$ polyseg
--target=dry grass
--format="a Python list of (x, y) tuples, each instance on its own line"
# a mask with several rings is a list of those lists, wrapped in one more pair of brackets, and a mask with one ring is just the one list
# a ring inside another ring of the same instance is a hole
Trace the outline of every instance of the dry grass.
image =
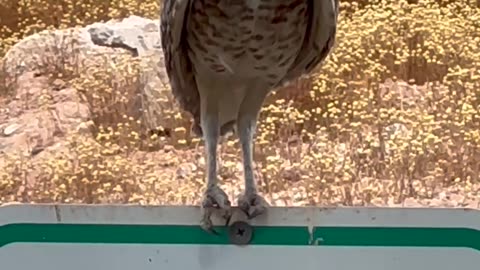
[[(260, 188), (273, 202), (284, 201), (289, 204), (331, 204), (360, 205), (368, 203), (385, 204), (402, 201), (409, 197), (432, 198), (447, 190), (458, 192), (467, 197), (478, 197), (480, 166), (480, 11), (477, 2), (468, 0), (446, 1), (423, 0), (415, 1), (372, 1), (365, 2), (343, 1), (336, 48), (325, 64), (312, 79), (281, 91), (271, 97), (261, 113), (255, 156)], [(68, 75), (71, 82), (92, 106), (94, 113), (95, 141), (70, 140), (70, 152), (59, 162), (61, 154), (41, 165), (48, 173), (39, 178), (34, 186), (26, 187), (25, 172), (32, 165), (18, 156), (9, 159), (11, 163), (8, 170), (0, 173), (0, 202), (15, 200), (22, 201), (171, 203), (196, 203), (204, 182), (202, 150), (188, 132), (189, 123), (167, 98), (160, 100), (165, 127), (172, 131), (169, 137), (151, 135), (142, 128), (141, 120), (127, 114), (133, 94), (138, 87), (138, 64), (128, 59), (113, 67), (101, 67)], [(157, 1), (83, 1), (79, 4), (72, 0), (52, 1), (19, 1), (14, 4), (0, 0), (0, 10), (8, 12), (0, 30), (0, 55), (23, 36), (41, 29), (70, 27), (133, 14), (156, 19), (158, 12)], [(238, 140), (232, 139), (224, 142), (221, 148), (221, 180), (230, 187), (239, 186), (241, 179)]]

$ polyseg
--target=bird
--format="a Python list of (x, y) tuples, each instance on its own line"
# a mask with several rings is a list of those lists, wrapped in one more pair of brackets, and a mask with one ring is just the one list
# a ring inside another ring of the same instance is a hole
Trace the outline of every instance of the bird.
[(266, 199), (259, 193), (254, 173), (253, 160), (254, 138), (260, 111), (267, 96), (278, 88), (309, 74), (327, 58), (336, 42), (337, 24), (339, 9), (339, 0), (164, 0), (160, 16), (160, 34), (166, 72), (169, 80), (172, 93), (182, 110), (188, 112), (192, 118), (192, 132), (203, 139), (205, 146), (205, 157), (206, 184), (201, 201), (201, 214), (200, 225), (205, 231), (214, 232), (211, 216), (219, 210), (224, 218), (228, 221), (232, 214), (232, 204), (225, 191), (219, 187), (217, 172), (217, 149), (220, 138), (231, 131), (237, 135), (240, 143), (243, 163), (244, 190), (237, 199), (238, 208), (245, 213), (250, 220), (264, 214), (270, 206)]

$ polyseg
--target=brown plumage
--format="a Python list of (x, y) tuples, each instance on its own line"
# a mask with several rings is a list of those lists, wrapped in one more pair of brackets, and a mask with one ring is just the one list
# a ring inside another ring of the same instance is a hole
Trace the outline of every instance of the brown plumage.
[(173, 94), (183, 109), (191, 114), (194, 120), (193, 131), (205, 138), (207, 161), (207, 187), (202, 205), (203, 214), (202, 225), (207, 230), (211, 229), (210, 215), (213, 208), (221, 208), (229, 216), (230, 202), (227, 196), (217, 185), (216, 156), (218, 137), (235, 127), (242, 146), (245, 180), (245, 191), (238, 201), (239, 205), (251, 218), (266, 211), (267, 203), (257, 192), (252, 166), (252, 143), (258, 114), (266, 96), (278, 86), (291, 81), (309, 73), (326, 58), (334, 44), (338, 11), (338, 0), (165, 0), (161, 17), (161, 39), (165, 57), (167, 73), (169, 77)]

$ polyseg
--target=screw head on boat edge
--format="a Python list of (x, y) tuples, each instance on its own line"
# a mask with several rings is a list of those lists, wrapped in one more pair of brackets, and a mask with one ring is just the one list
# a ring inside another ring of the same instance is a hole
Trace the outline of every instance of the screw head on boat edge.
[(244, 221), (237, 221), (235, 222), (229, 226), (228, 237), (229, 235), (230, 242), (236, 245), (244, 245), (249, 244), (252, 238), (253, 233), (253, 229), (251, 225)]

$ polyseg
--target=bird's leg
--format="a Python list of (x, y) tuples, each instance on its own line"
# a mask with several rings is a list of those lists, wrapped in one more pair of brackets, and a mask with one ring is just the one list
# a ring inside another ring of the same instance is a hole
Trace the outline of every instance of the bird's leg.
[(245, 183), (245, 191), (238, 199), (238, 206), (247, 214), (250, 219), (255, 217), (264, 213), (269, 205), (265, 199), (257, 193), (257, 189), (253, 169), (253, 139), (256, 128), (256, 123), (260, 109), (267, 92), (265, 91), (255, 91), (256, 89), (248, 93), (243, 102), (237, 119), (237, 124), (238, 134), (241, 145), (243, 156), (244, 177)]
[(201, 114), (201, 124), (206, 147), (207, 179), (207, 186), (203, 198), (201, 208), (201, 214), (202, 218), (201, 222), (201, 226), (205, 231), (213, 232), (213, 225), (211, 220), (211, 216), (214, 210), (220, 209), (223, 213), (222, 215), (228, 221), (231, 215), (230, 210), (231, 204), (226, 193), (218, 186), (217, 175), (217, 147), (220, 131), (218, 112), (217, 102), (209, 103), (207, 99), (203, 104)]

